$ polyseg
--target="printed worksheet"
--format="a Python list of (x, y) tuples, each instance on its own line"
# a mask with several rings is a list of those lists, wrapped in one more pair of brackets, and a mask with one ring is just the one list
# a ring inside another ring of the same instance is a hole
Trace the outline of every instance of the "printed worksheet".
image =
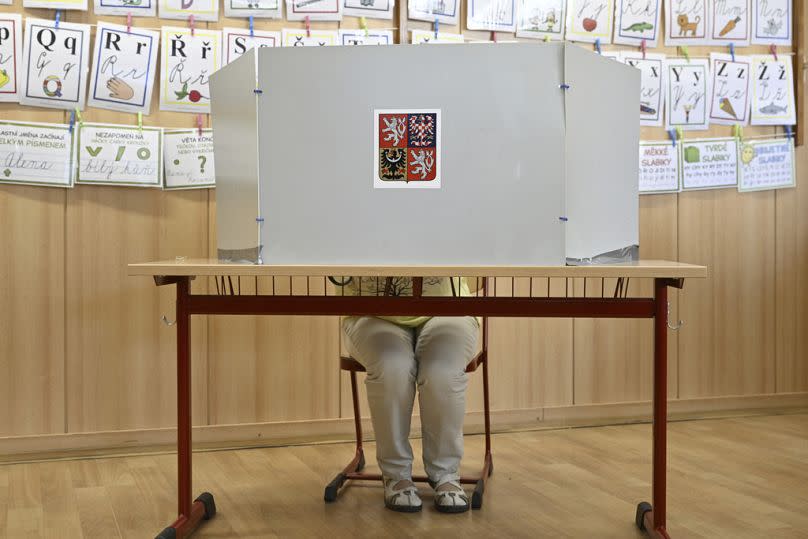
[(776, 59), (770, 55), (756, 55), (752, 57), (751, 109), (751, 125), (796, 125), (796, 116), (792, 59), (788, 57), (780, 57)]
[(516, 28), (516, 0), (468, 0), (467, 29), (490, 30), (495, 31), (514, 32)]
[(203, 129), (200, 136), (199, 129), (173, 129), (165, 131), (163, 136), (165, 189), (186, 189), (215, 187), (214, 159), (212, 129)]
[(393, 35), (391, 30), (382, 30), (368, 29), (366, 30), (358, 29), (356, 30), (339, 30), (340, 44), (349, 46), (360, 45), (386, 45), (393, 44)]
[(621, 55), (623, 62), (641, 70), (641, 84), (640, 109), (639, 113), (641, 126), (663, 126), (663, 111), (666, 90), (665, 79), (666, 72), (665, 65), (665, 55), (648, 53), (644, 55), (640, 52), (623, 51)]
[(253, 30), (252, 35), (249, 29), (241, 29), (224, 27), (222, 30), (223, 44), (225, 53), (222, 65), (226, 65), (238, 58), (247, 51), (257, 47), (273, 47), (280, 46), (281, 40), (280, 32)]
[(748, 191), (794, 187), (796, 178), (794, 152), (794, 138), (779, 139), (757, 140), (743, 141), (739, 148), (740, 173), (738, 191)]
[(710, 37), (713, 45), (727, 46), (731, 43), (737, 46), (746, 46), (750, 45), (751, 29), (751, 17), (750, 0), (715, 0), (711, 3), (710, 30)]
[(342, 20), (342, 0), (286, 0), (286, 18), (290, 21), (296, 21), (305, 20), (307, 16), (311, 20), (336, 21)]
[(661, 0), (617, 0), (615, 8), (615, 20), (614, 43), (639, 46), (644, 39), (648, 48), (656, 47), (658, 42), (662, 7)]
[(411, 30), (411, 44), (448, 43), (464, 43), (464, 38), (462, 34), (457, 34), (440, 32), (436, 35), (433, 31), (419, 30)]
[(160, 110), (190, 112), (202, 114), (210, 112), (209, 78), (220, 66), (222, 60), (221, 39), (221, 31), (197, 28), (193, 33), (189, 28), (163, 27), (161, 31), (161, 43)]
[(715, 124), (732, 125), (746, 125), (749, 120), (750, 103), (749, 96), (750, 77), (752, 69), (751, 57), (738, 55), (733, 56), (726, 54), (710, 53), (712, 85), (712, 96), (710, 108), (710, 122)]
[(218, 21), (219, 5), (218, 0), (159, 0), (159, 17), (164, 19), (183, 20), (188, 20), (192, 14), (196, 21), (206, 21), (213, 22)]
[(765, 45), (774, 44), (784, 46), (791, 46), (792, 40), (793, 0), (752, 0), (752, 32), (751, 43)]
[(21, 16), (17, 14), (0, 14), (0, 102), (19, 102), (20, 78), (20, 71), (22, 63), (22, 37), (23, 33)]
[(225, 17), (241, 17), (246, 18), (250, 17), (279, 19), (282, 18), (282, 0), (224, 0), (225, 12)]
[(707, 31), (709, 27), (710, 7), (707, 0), (665, 0), (665, 46), (694, 45), (709, 45), (711, 41)]
[(158, 187), (162, 186), (162, 128), (88, 123), (81, 123), (77, 129), (78, 165), (77, 183)]
[(157, 0), (94, 0), (94, 14), (101, 15), (126, 16), (130, 14), (134, 17), (154, 17), (157, 13)]
[(681, 149), (681, 164), (682, 190), (689, 190), (734, 187), (738, 184), (738, 168), (737, 139), (733, 137), (721, 138), (687, 140), (680, 141)]
[(639, 147), (639, 193), (669, 193), (679, 191), (679, 149), (682, 145), (674, 145), (669, 141), (665, 142), (641, 141)]
[(51, 124), (0, 120), (0, 184), (9, 183), (66, 187), (72, 187), (75, 175), (76, 163), (74, 138), (70, 126), (63, 124)]
[(517, 19), (516, 36), (539, 39), (563, 40), (566, 17), (566, 0), (517, 0)]
[(572, 41), (586, 42), (593, 43), (597, 40), (602, 44), (611, 44), (614, 9), (614, 0), (568, 0), (566, 24), (566, 39)]
[(126, 112), (149, 114), (156, 67), (159, 42), (159, 32), (117, 25), (99, 21), (96, 29), (95, 48), (89, 89), (88, 106)]
[(408, 0), (408, 18), (414, 20), (421, 20), (431, 22), (438, 20), (440, 24), (457, 25), (459, 16), (459, 0)]
[(342, 0), (343, 4), (343, 14), (349, 16), (383, 19), (392, 20), (393, 16), (393, 11), (395, 4), (395, 0)]
[(666, 129), (680, 127), (684, 130), (706, 130), (709, 125), (709, 111), (708, 106), (711, 93), (711, 82), (709, 70), (709, 59), (690, 59), (668, 58), (666, 62), (666, 84), (667, 90), (665, 98), (666, 106)]

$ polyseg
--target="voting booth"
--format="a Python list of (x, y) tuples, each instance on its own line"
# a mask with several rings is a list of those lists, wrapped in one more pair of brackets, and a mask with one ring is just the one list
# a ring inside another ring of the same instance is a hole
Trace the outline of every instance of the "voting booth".
[(221, 260), (279, 264), (458, 265), (553, 265), (636, 259), (638, 251), (638, 167), (640, 71), (570, 43), (489, 44), (286, 48), (261, 48), (245, 54), (210, 77), (215, 155), (218, 253)]

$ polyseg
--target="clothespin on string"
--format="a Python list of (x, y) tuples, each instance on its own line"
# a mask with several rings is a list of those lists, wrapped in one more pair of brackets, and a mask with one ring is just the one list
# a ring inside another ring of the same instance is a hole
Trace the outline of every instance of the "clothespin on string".
[(254, 18), (251, 14), (249, 17), (249, 34), (251, 38), (254, 37)]
[(734, 43), (730, 43), (729, 45), (729, 49), (732, 61), (735, 62), (735, 47)]
[(76, 115), (75, 110), (71, 110), (69, 125), (69, 132), (73, 134), (74, 127), (76, 120)]
[(142, 131), (143, 124), (142, 123), (142, 112), (138, 112), (137, 115), (137, 123), (138, 131)]
[(195, 34), (195, 18), (193, 14), (190, 14), (188, 18), (188, 22), (190, 29), (192, 38)]
[(439, 29), (439, 23), (440, 25), (438, 18), (436, 17), (434, 21), (434, 35), (435, 39), (438, 39)]
[(783, 125), (787, 139), (792, 139), (794, 135), (793, 130), (791, 125)]
[(309, 38), (311, 37), (310, 20), (310, 18), (307, 14), (304, 19), (306, 33), (306, 37)]
[(737, 124), (733, 125), (733, 137), (737, 139), (739, 142), (743, 140), (743, 128), (740, 124)]
[(127, 34), (131, 34), (132, 20), (132, 15), (130, 11), (126, 16), (126, 20)]
[(496, 31), (492, 30), (490, 33), (490, 39), (493, 43), (497, 43), (497, 36)]
[(773, 56), (775, 61), (778, 61), (777, 47), (775, 44), (771, 44), (769, 48), (769, 50)]
[(668, 134), (672, 142), (672, 146), (675, 147), (677, 138), (675, 129), (672, 128), (668, 130)]
[(549, 43), (550, 41), (550, 36), (547, 34), (545, 34), (544, 37), (544, 41), (545, 43)]
[(362, 16), (359, 21), (360, 25), (360, 29), (364, 30), (364, 37), (368, 37), (369, 33), (366, 18)]
[(54, 28), (58, 30), (59, 28), (60, 23), (61, 19), (61, 10), (56, 10), (55, 15), (55, 24)]
[(595, 50), (598, 54), (602, 54), (600, 37), (595, 39), (594, 46)]
[(202, 134), (203, 124), (203, 119), (202, 114), (198, 114), (196, 120), (196, 122), (198, 130), (198, 134), (201, 138)]
[(644, 37), (641, 41), (640, 48), (642, 55), (643, 59), (646, 59), (647, 42), (645, 38)]
[(689, 64), (690, 62), (690, 58), (689, 49), (687, 45), (682, 45), (679, 47), (682, 54), (686, 59)]

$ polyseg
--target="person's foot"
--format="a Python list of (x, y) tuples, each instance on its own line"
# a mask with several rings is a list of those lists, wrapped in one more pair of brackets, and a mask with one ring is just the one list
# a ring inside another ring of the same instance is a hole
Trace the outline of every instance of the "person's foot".
[(467, 511), (470, 506), (468, 497), (458, 481), (452, 480), (440, 484), (435, 490), (435, 496), (434, 501), (436, 509), (440, 512), (447, 513), (461, 513)]
[(385, 506), (389, 509), (400, 512), (416, 512), (421, 510), (422, 506), (422, 502), (417, 490), (412, 481), (406, 479), (402, 480), (388, 479), (384, 479), (384, 496)]

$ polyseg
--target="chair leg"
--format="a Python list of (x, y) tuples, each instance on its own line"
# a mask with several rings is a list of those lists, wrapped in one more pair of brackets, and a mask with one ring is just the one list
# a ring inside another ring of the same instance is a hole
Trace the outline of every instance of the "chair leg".
[(482, 364), (483, 388), (484, 410), (485, 446), (485, 452), (483, 469), (480, 478), (477, 482), (472, 495), (472, 509), (478, 509), (482, 507), (484, 490), (488, 479), (493, 472), (493, 462), (491, 450), (490, 408), (489, 395), (487, 349)]
[(335, 502), (340, 489), (348, 479), (348, 474), (352, 474), (360, 472), (365, 467), (365, 461), (363, 447), (361, 420), (361, 414), (359, 404), (358, 392), (356, 375), (356, 371), (350, 371), (351, 387), (356, 437), (356, 445), (355, 456), (343, 470), (338, 474), (334, 478), (325, 488), (324, 497), (324, 502)]

